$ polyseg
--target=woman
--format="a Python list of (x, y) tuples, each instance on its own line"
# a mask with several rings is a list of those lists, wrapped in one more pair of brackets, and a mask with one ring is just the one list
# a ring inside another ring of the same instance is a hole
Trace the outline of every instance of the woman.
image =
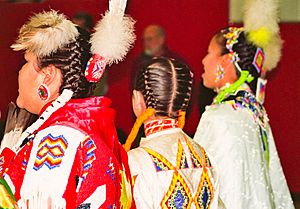
[(182, 130), (185, 118), (185, 112), (188, 106), (191, 95), (192, 83), (192, 74), (188, 67), (175, 60), (164, 58), (154, 58), (148, 65), (139, 72), (133, 94), (133, 109), (135, 114), (138, 118), (126, 142), (125, 147), (128, 151), (141, 124), (144, 123), (146, 137), (142, 139), (139, 147), (128, 152), (129, 158), (129, 164), (134, 181), (134, 197), (137, 207), (142, 209), (153, 208), (216, 208), (218, 195), (216, 190), (218, 185), (215, 170), (203, 148), (190, 139)]
[[(131, 195), (130, 176), (128, 168), (126, 153), (118, 142), (114, 124), (114, 110), (110, 108), (110, 99), (90, 96), (95, 86), (93, 82), (101, 78), (94, 74), (99, 68), (89, 68), (85, 71), (87, 63), (91, 56), (88, 35), (63, 15), (53, 11), (36, 14), (21, 28), (18, 39), (12, 49), (25, 51), (24, 57), (26, 61), (19, 73), (19, 94), (16, 104), (34, 114), (40, 114), (39, 119), (23, 133), (21, 137), (11, 149), (5, 148), (2, 153), (2, 175), (10, 187), (19, 208), (39, 209), (44, 208), (131, 208)], [(98, 56), (94, 55), (88, 65), (94, 67), (93, 62)], [(105, 39), (106, 37), (95, 37)]]
[(207, 151), (215, 160), (220, 172), (220, 197), (226, 208), (236, 209), (247, 208), (293, 208), (291, 197), (287, 185), (279, 160), (271, 130), (265, 110), (260, 102), (259, 97), (255, 97), (255, 92), (260, 93), (260, 89), (257, 91), (257, 86), (263, 85), (260, 77), (264, 70), (264, 62), (265, 56), (263, 50), (248, 40), (248, 34), (241, 28), (236, 28), (230, 27), (216, 34), (212, 39), (208, 48), (208, 53), (205, 57), (202, 62), (204, 66), (203, 81), (205, 86), (214, 90), (218, 93), (212, 104), (208, 107), (202, 117), (194, 138), (194, 140), (202, 144)]

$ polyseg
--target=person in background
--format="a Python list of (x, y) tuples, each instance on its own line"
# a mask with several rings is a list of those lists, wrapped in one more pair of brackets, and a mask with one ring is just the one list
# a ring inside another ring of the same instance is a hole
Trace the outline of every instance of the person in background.
[(185, 113), (188, 107), (192, 91), (192, 82), (193, 76), (188, 66), (176, 60), (167, 58), (153, 58), (138, 74), (136, 83), (133, 93), (132, 106), (137, 119), (135, 124), (125, 144), (125, 150), (129, 150), (137, 132), (142, 124), (144, 124), (146, 137), (142, 139), (139, 147), (128, 152), (129, 159), (129, 163), (134, 182), (134, 198), (138, 209), (167, 208), (218, 208), (218, 193), (217, 172), (213, 164), (203, 148), (192, 140), (182, 129), (185, 122)]
[(137, 75), (139, 70), (146, 66), (152, 59), (154, 57), (163, 57), (172, 58), (178, 60), (179, 60), (184, 63), (186, 62), (176, 53), (172, 51), (167, 47), (166, 42), (166, 33), (163, 27), (159, 25), (155, 24), (152, 24), (147, 26), (144, 30), (143, 35), (143, 44), (144, 50), (134, 62), (132, 71), (130, 87), (131, 91), (134, 87)]
[(72, 17), (72, 22), (77, 25), (81, 28), (86, 30), (87, 31), (91, 33), (94, 26), (94, 23), (93, 18), (89, 13), (82, 11), (78, 12)]

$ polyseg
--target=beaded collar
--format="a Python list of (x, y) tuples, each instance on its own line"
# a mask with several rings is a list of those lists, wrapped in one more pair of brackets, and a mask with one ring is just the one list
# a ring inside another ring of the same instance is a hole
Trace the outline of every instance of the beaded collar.
[(161, 119), (159, 120), (155, 120), (150, 122), (146, 124), (145, 125), (145, 129), (144, 127), (146, 137), (150, 135), (151, 134), (159, 132), (165, 130), (175, 128), (179, 128), (178, 125), (178, 121), (174, 119)]
[(244, 85), (233, 94), (227, 95), (227, 97), (220, 103), (230, 104), (235, 110), (241, 108), (246, 108), (253, 116), (256, 122), (258, 122), (261, 127), (265, 129), (268, 121), (269, 121), (267, 114), (264, 107), (258, 102), (256, 98), (253, 94), (250, 89), (245, 87), (245, 85)]

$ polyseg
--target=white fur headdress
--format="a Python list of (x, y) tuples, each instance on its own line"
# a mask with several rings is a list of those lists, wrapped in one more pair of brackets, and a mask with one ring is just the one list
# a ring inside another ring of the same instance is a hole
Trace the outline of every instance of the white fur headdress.
[(126, 6), (127, 0), (109, 0), (109, 9), (102, 18), (97, 24), (95, 28), (95, 32), (92, 36), (91, 41), (91, 51), (94, 55), (89, 61), (86, 68), (85, 75), (88, 81), (93, 82), (98, 82), (102, 76), (104, 72), (106, 65), (110, 65), (116, 63), (123, 60), (130, 49), (136, 38), (134, 31), (134, 27), (135, 21), (130, 17), (124, 14)]
[(118, 63), (118, 61), (122, 61), (128, 52), (134, 42), (136, 38), (134, 31), (134, 27), (135, 21), (131, 17), (124, 15), (127, 0), (110, 0), (109, 5), (109, 9), (102, 18), (97, 24), (95, 28), (96, 32), (92, 36), (91, 41), (92, 45), (91, 50), (93, 54), (98, 54), (105, 58), (107, 64)]
[(18, 38), (16, 41), (16, 43), (11, 46), (15, 51), (24, 50), (29, 51), (33, 53), (38, 57), (47, 56), (56, 51), (60, 48), (76, 40), (79, 34), (79, 33), (75, 25), (62, 14), (57, 13), (57, 11), (51, 11), (39, 13), (30, 18), (30, 20), (21, 27)]
[(248, 35), (247, 39), (253, 43), (257, 46), (263, 49), (265, 54), (265, 59), (264, 66), (266, 70), (271, 70), (276, 67), (280, 59), (281, 55), (282, 41), (280, 37), (279, 25), (278, 24), (279, 19), (278, 14), (278, 8), (279, 4), (278, 0), (246, 0), (245, 6), (244, 17), (244, 29)]

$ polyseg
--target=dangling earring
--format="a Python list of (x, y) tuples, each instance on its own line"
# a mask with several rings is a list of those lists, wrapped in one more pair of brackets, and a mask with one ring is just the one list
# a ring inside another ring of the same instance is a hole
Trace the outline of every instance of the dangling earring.
[(220, 65), (217, 65), (216, 76), (215, 82), (217, 82), (223, 79), (224, 77), (224, 67), (223, 69), (222, 65), (218, 64)]
[(48, 87), (46, 86), (48, 85), (42, 84), (41, 84), (38, 89), (38, 94), (41, 100), (43, 101), (47, 101), (50, 97), (50, 92)]

